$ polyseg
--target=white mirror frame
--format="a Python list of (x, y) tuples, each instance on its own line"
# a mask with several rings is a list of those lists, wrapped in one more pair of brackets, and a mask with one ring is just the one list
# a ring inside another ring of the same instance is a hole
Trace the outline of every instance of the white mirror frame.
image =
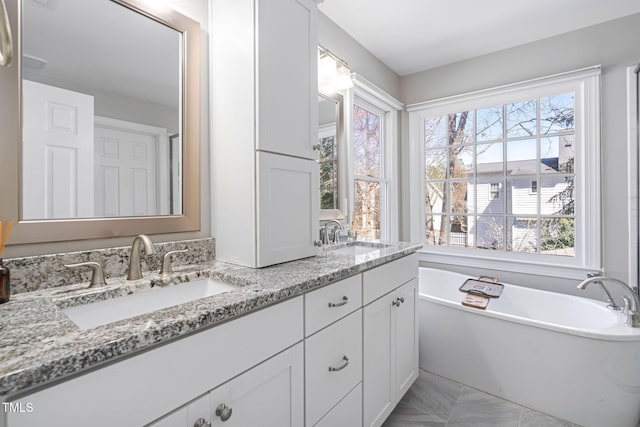
[(8, 0), (7, 5), (8, 18), (11, 23), (15, 54), (13, 67), (0, 68), (0, 92), (3, 98), (0, 107), (0, 219), (17, 220), (8, 244), (19, 244), (76, 240), (136, 235), (141, 233), (148, 234), (195, 231), (200, 230), (200, 30), (199, 23), (165, 6), (151, 7), (149, 2), (142, 0), (111, 0), (179, 31), (183, 37), (183, 97), (182, 101), (183, 145), (183, 209), (181, 215), (136, 217), (50, 220), (21, 220), (21, 143), (22, 139), (21, 100), (22, 85), (21, 66), (21, 0)]

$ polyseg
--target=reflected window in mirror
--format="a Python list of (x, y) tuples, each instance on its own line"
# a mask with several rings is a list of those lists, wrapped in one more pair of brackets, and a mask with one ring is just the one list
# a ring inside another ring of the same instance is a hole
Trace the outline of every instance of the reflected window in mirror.
[(328, 95), (320, 93), (318, 97), (318, 141), (317, 145), (320, 181), (320, 201), (321, 211), (327, 213), (331, 211), (336, 212), (345, 208), (341, 202), (346, 196), (344, 185), (345, 174), (340, 169), (341, 164), (340, 160), (342, 124), (342, 96), (338, 94)]

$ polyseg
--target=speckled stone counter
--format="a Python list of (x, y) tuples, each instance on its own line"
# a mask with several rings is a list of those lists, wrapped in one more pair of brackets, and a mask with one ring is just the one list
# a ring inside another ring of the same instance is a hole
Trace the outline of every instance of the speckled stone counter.
[[(252, 269), (216, 261), (203, 262), (175, 268), (170, 276), (162, 277), (157, 273), (145, 272), (144, 278), (136, 281), (128, 281), (123, 277), (109, 278), (107, 286), (88, 290), (88, 282), (40, 289), (35, 291), (18, 293), (7, 303), (0, 305), (0, 396), (10, 396), (27, 391), (65, 377), (156, 345), (237, 317), (415, 252), (422, 245), (406, 243), (389, 243), (367, 253), (355, 255), (346, 251), (324, 250), (317, 256), (261, 269)], [(154, 287), (173, 286), (203, 277), (210, 277), (239, 286), (236, 290), (212, 296), (87, 330), (81, 330), (62, 312), (62, 308), (140, 292), (152, 291)]]

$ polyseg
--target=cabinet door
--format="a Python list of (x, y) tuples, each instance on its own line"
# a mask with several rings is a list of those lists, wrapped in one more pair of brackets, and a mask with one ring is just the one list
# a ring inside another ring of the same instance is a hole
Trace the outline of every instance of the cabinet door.
[(395, 384), (392, 377), (395, 360), (393, 337), (394, 333), (391, 320), (393, 312), (396, 308), (393, 304), (397, 296), (392, 292), (364, 307), (363, 322), (363, 344), (364, 348), (363, 355), (363, 384), (364, 426), (379, 426), (386, 419), (393, 409), (394, 393)]
[(257, 149), (311, 159), (316, 157), (312, 147), (317, 138), (317, 33), (316, 29), (317, 9), (316, 3), (310, 0), (263, 0), (257, 2), (258, 18), (256, 42), (257, 46), (258, 128)]
[(416, 312), (417, 279), (414, 279), (391, 293), (395, 296), (401, 298), (401, 304), (393, 309), (395, 320), (392, 318), (395, 346), (395, 385), (396, 403), (405, 394), (418, 376), (418, 332)]
[(416, 379), (418, 374), (418, 351), (416, 307), (417, 278), (409, 282), (378, 299), (364, 308), (364, 370), (363, 374), (364, 396), (364, 426), (380, 426)]
[[(257, 366), (210, 393), (210, 407), (213, 414), (212, 419), (212, 425), (230, 427), (236, 426), (293, 427), (303, 426), (303, 344), (300, 343), (293, 347)], [(228, 420), (223, 414), (216, 414), (216, 409), (224, 405), (231, 410)]]
[(257, 152), (258, 183), (257, 230), (258, 238), (257, 266), (262, 267), (315, 255), (318, 251), (313, 242), (318, 239), (319, 215), (319, 188), (318, 163), (315, 161), (261, 152)]

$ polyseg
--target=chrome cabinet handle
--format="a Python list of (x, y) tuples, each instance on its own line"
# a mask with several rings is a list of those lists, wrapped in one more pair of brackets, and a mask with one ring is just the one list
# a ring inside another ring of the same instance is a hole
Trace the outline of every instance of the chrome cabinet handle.
[(11, 64), (13, 56), (13, 47), (11, 34), (11, 30), (5, 3), (4, 0), (0, 0), (0, 66), (8, 66)]
[(313, 148), (314, 151), (319, 151), (321, 148), (321, 144), (314, 144), (312, 148)]
[(404, 297), (397, 297), (395, 301), (392, 302), (392, 306), (393, 305), (397, 307), (399, 307), (402, 303), (406, 302), (405, 301)]
[(332, 308), (337, 307), (343, 306), (347, 304), (349, 300), (350, 299), (346, 296), (342, 296), (342, 301), (338, 303), (328, 303), (328, 307)]
[(216, 409), (215, 414), (216, 416), (220, 417), (221, 421), (224, 422), (228, 420), (232, 415), (232, 408), (228, 407), (224, 404), (220, 404)]
[(323, 245), (321, 240), (314, 240), (313, 244), (314, 244), (315, 247), (322, 247)]
[(200, 418), (194, 423), (194, 427), (210, 427), (212, 426), (211, 422), (207, 422), (204, 418)]
[(331, 367), (331, 366), (327, 369), (331, 372), (335, 372), (340, 371), (347, 367), (349, 364), (349, 360), (347, 356), (343, 356), (343, 364), (337, 367)]

